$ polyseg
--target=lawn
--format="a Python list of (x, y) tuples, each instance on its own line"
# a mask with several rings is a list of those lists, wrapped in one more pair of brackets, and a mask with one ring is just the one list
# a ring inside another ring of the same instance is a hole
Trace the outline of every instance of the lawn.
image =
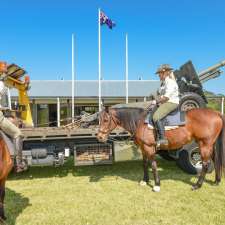
[(20, 175), (11, 175), (7, 183), (7, 191), (5, 205), (6, 208), (7, 224), (30, 225), (83, 225), (87, 224), (92, 225), (152, 225), (157, 224), (180, 225), (225, 224), (225, 181), (223, 180), (220, 186), (213, 186), (214, 173), (207, 175), (207, 179), (202, 188), (196, 192), (191, 191), (191, 184), (196, 181), (196, 177), (185, 173), (178, 168), (175, 163), (159, 159), (159, 171), (161, 179), (161, 193), (153, 193), (150, 186), (141, 187), (138, 183), (142, 177), (142, 164), (140, 161), (119, 163), (112, 165), (81, 167), (74, 168), (70, 160), (63, 168), (45, 167), (33, 167), (26, 174)]

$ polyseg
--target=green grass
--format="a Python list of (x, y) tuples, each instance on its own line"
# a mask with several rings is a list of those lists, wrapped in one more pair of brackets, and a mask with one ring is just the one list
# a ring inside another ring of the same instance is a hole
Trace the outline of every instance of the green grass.
[(202, 188), (196, 192), (191, 191), (191, 184), (196, 181), (196, 177), (183, 172), (172, 162), (159, 159), (159, 171), (161, 179), (161, 193), (153, 193), (150, 186), (142, 187), (138, 185), (143, 173), (142, 168), (142, 162), (127, 162), (111, 165), (83, 167), (74, 168), (71, 160), (62, 168), (47, 167), (43, 168), (37, 167), (31, 168), (29, 172), (25, 174), (15, 176), (11, 175), (7, 183), (7, 191), (5, 204), (7, 220), (7, 224), (30, 225), (82, 225), (86, 224), (93, 225), (152, 225), (157, 224), (180, 225), (225, 224), (225, 182), (223, 180), (220, 186), (213, 186), (214, 173), (207, 175), (207, 179)]

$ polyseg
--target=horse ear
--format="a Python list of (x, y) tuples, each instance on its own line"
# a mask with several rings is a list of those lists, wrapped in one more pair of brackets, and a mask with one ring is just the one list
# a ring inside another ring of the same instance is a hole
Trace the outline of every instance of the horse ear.
[(108, 113), (109, 111), (109, 106), (105, 106), (105, 112)]

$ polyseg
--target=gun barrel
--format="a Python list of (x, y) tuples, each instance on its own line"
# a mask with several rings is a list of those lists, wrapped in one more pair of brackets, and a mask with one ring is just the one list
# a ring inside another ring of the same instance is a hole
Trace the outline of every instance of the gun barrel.
[(205, 74), (199, 77), (200, 82), (203, 83), (209, 80), (219, 77), (222, 72), (222, 70), (221, 72), (218, 68), (218, 70), (213, 71), (210, 73)]
[(198, 74), (199, 76), (200, 77), (217, 69), (221, 67), (225, 66), (225, 60), (224, 60), (219, 63), (211, 67), (210, 67), (207, 69), (203, 71)]

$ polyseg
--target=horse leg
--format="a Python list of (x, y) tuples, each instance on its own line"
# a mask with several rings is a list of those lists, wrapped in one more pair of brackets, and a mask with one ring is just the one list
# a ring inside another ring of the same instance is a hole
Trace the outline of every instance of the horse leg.
[(148, 158), (151, 162), (152, 171), (154, 179), (154, 181), (155, 183), (153, 187), (153, 191), (158, 192), (160, 191), (160, 180), (157, 168), (157, 163), (155, 159), (155, 147), (146, 145), (144, 145), (144, 151), (147, 155)]
[(208, 166), (210, 161), (209, 161), (212, 154), (213, 146), (210, 145), (206, 143), (200, 142), (199, 144), (201, 157), (202, 161), (202, 170), (199, 177), (198, 176), (198, 181), (192, 186), (192, 190), (195, 190), (201, 187), (205, 178), (205, 176), (208, 170)]
[(144, 174), (143, 179), (140, 183), (141, 186), (145, 186), (149, 181), (148, 164), (149, 165), (148, 159), (144, 153), (143, 155), (143, 170)]
[(153, 188), (153, 191), (158, 192), (160, 191), (160, 180), (157, 168), (157, 163), (155, 159), (155, 157), (152, 157), (151, 163), (152, 169), (152, 171), (154, 179), (155, 184)]
[(6, 218), (4, 212), (4, 207), (5, 189), (5, 185), (6, 179), (13, 166), (13, 165), (10, 154), (7, 147), (4, 142), (0, 138), (0, 147), (1, 151), (0, 158), (0, 166), (1, 172), (0, 177), (0, 222), (7, 219)]
[(219, 184), (221, 181), (221, 172), (220, 172), (216, 170), (215, 171), (215, 183), (214, 181), (215, 185), (219, 185)]
[(6, 218), (4, 212), (4, 206), (5, 190), (5, 181), (1, 181), (0, 184), (0, 221), (2, 221), (6, 220)]
[(218, 158), (218, 156), (216, 156), (216, 152), (215, 154), (216, 148), (218, 146), (214, 146), (214, 149), (212, 159), (214, 164), (215, 170), (215, 183), (214, 181), (215, 185), (219, 185), (219, 184), (221, 181), (221, 175), (222, 177), (221, 170), (220, 169), (216, 167), (216, 160), (219, 160), (215, 158), (217, 157)]
[(192, 190), (194, 190), (199, 189), (202, 185), (205, 178), (206, 172), (207, 174), (208, 166), (209, 161), (203, 161), (202, 164), (202, 170), (199, 177), (198, 176), (198, 181), (192, 186)]

